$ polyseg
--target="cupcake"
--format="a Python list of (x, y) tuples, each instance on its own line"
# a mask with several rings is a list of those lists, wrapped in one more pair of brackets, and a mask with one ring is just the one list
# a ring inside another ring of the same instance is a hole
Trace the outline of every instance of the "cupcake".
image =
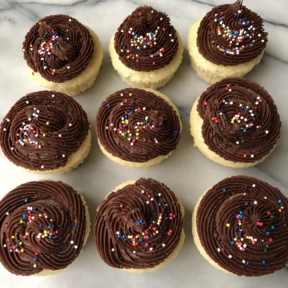
[(31, 172), (47, 174), (68, 172), (82, 163), (89, 153), (91, 144), (91, 133), (86, 112), (83, 109), (74, 99), (64, 94), (53, 91), (39, 91), (28, 94), (17, 101), (12, 107), (4, 118), (0, 126), (0, 144), (3, 152), (8, 159), (16, 165), (24, 168)]
[(155, 89), (163, 86), (172, 79), (182, 60), (183, 49), (181, 39), (179, 34), (171, 24), (168, 16), (164, 13), (158, 11), (149, 6), (140, 6), (126, 18), (112, 37), (110, 41), (109, 49), (112, 63), (114, 68), (119, 74), (123, 81), (132, 87), (145, 88), (151, 88)]
[(228, 77), (242, 77), (248, 73), (253, 67), (259, 63), (264, 53), (267, 41), (267, 34), (263, 28), (263, 21), (261, 17), (242, 4), (242, 0), (238, 0), (233, 4), (226, 4), (215, 7), (191, 27), (188, 35), (187, 46), (191, 61), (192, 67), (200, 78), (209, 83), (214, 83)]
[(65, 183), (47, 180), (28, 182), (17, 187), (4, 196), (0, 202), (0, 221), (1, 225), (0, 242), (0, 260), (3, 266), (11, 273), (18, 275), (27, 276), (34, 275), (38, 276), (54, 274), (64, 269), (78, 257), (87, 240), (90, 230), (90, 219), (87, 206), (83, 197), (71, 187)]
[(98, 74), (103, 58), (103, 51), (101, 43), (97, 35), (89, 28), (83, 25), (75, 19), (66, 15), (52, 15), (41, 19), (39, 22), (32, 26), (30, 30), (26, 35), (23, 45), (24, 57), (29, 75), (43, 86), (49, 89), (64, 93), (70, 96), (76, 95), (84, 91), (92, 86)]
[(260, 276), (272, 273), (284, 267), (288, 260), (288, 198), (283, 195), (279, 190), (262, 181), (255, 178), (244, 176), (234, 176), (221, 181), (205, 192), (198, 201), (194, 209), (192, 219), (192, 228), (194, 241), (199, 251), (206, 260), (215, 267), (222, 271), (242, 276)]
[(179, 140), (182, 126), (179, 114), (177, 108), (166, 95), (156, 91), (147, 89), (127, 88), (116, 92), (107, 97), (100, 107), (97, 113), (95, 127), (99, 145), (103, 153), (109, 158), (118, 164), (133, 167), (147, 167), (151, 165), (157, 164), (168, 157), (175, 150)]
[(242, 78), (227, 78), (210, 86), (194, 103), (190, 116), (190, 121), (191, 133), (194, 139), (194, 143), (207, 158), (219, 164), (234, 168), (243, 168), (253, 166), (259, 163), (269, 156), (275, 147), (280, 137), (280, 128), (281, 124), (278, 112), (273, 100), (266, 90), (258, 84), (252, 81)]
[(118, 186), (114, 191), (109, 194), (97, 209), (94, 225), (94, 234), (97, 249), (103, 261), (110, 266), (116, 268), (125, 270), (134, 273), (152, 272), (162, 268), (178, 255), (184, 242), (185, 234), (182, 225), (182, 221), (184, 214), (184, 210), (183, 206), (172, 191), (164, 184), (150, 178), (141, 178), (136, 181), (129, 181)]

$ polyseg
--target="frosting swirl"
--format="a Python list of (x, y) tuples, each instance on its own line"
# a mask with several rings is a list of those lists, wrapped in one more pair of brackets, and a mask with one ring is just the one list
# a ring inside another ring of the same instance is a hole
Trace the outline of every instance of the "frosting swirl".
[(210, 86), (200, 97), (198, 101), (197, 111), (203, 120), (202, 131), (202, 135), (206, 144), (213, 151), (225, 159), (236, 162), (254, 162), (259, 160), (270, 153), (276, 144), (280, 135), (280, 128), (281, 124), (279, 114), (272, 98), (264, 88), (252, 81), (242, 78), (227, 78)]
[(101, 105), (97, 113), (96, 120), (96, 133), (101, 144), (108, 152), (117, 157), (127, 161), (138, 162), (145, 162), (158, 156), (162, 155), (166, 155), (175, 149), (180, 138), (181, 125), (179, 118), (176, 113), (167, 101), (151, 92), (142, 89), (128, 88), (116, 92), (108, 97)]
[(76, 152), (87, 136), (89, 128), (89, 124), (86, 113), (81, 106), (72, 98), (62, 93), (51, 91), (39, 91), (28, 94), (17, 101), (4, 118), (0, 127), (0, 141), (1, 147), (6, 157), (16, 165), (32, 170), (43, 170), (41, 171), (51, 170), (65, 166), (68, 160), (69, 156)]
[(209, 12), (205, 16), (202, 20), (198, 29), (197, 40), (197, 44), (200, 54), (209, 61), (219, 65), (223, 65), (227, 66), (231, 65), (235, 65), (251, 61), (261, 54), (266, 46), (268, 34), (264, 31), (262, 18), (243, 5), (241, 0), (237, 0), (234, 4), (230, 5), (230, 4), (221, 5), (214, 8)]
[(116, 51), (119, 55), (119, 58), (124, 65), (129, 68), (138, 71), (145, 71), (147, 72), (159, 69), (170, 63), (170, 62), (176, 54), (178, 49), (178, 40), (175, 29), (170, 23), (169, 17), (164, 13), (158, 11), (149, 6), (140, 6), (133, 13), (126, 18), (120, 26), (114, 36), (114, 46)]
[(130, 184), (108, 195), (102, 204), (98, 207), (94, 225), (95, 240), (98, 251), (102, 259), (109, 265), (116, 268), (127, 269), (144, 269), (154, 267), (164, 261), (172, 252), (179, 242), (182, 228), (182, 215), (178, 201), (173, 192), (164, 184), (150, 178), (141, 178), (133, 184)]
[(44, 18), (34, 25), (26, 35), (23, 45), (24, 57), (28, 66), (35, 72), (39, 72), (43, 78), (49, 81), (60, 83), (72, 79), (81, 73), (88, 64), (93, 54), (94, 44), (88, 29), (75, 19), (66, 15), (52, 15)]
[(197, 231), (202, 245), (209, 256), (224, 269), (238, 275), (251, 276), (259, 276), (271, 273), (285, 266), (288, 260), (288, 198), (283, 195), (278, 189), (273, 187), (266, 183), (255, 178), (244, 176), (234, 176), (221, 181), (206, 192), (201, 200), (197, 210)]
[(81, 196), (71, 187), (61, 182), (51, 181), (31, 181), (17, 187), (4, 196), (0, 203), (0, 223), (1, 227), (0, 240), (0, 259), (4, 267), (13, 274), (27, 276), (39, 273), (43, 270), (55, 270), (62, 269), (73, 262), (82, 249), (86, 227), (85, 217), (86, 219), (85, 208), (82, 202)]

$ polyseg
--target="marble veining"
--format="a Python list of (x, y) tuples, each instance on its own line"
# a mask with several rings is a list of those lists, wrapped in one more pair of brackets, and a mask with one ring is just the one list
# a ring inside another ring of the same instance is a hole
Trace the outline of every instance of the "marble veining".
[(156, 273), (137, 275), (111, 268), (102, 262), (96, 250), (92, 234), (82, 253), (74, 263), (58, 275), (44, 278), (33, 277), (21, 278), (10, 275), (0, 264), (0, 287), (87, 287), (176, 287), (253, 287), (286, 287), (288, 270), (284, 269), (273, 274), (258, 278), (242, 278), (224, 274), (211, 266), (201, 257), (193, 242), (191, 232), (191, 214), (196, 201), (204, 190), (226, 177), (241, 174), (257, 177), (280, 189), (288, 197), (288, 179), (287, 175), (288, 157), (288, 115), (287, 111), (288, 71), (288, 34), (287, 1), (283, 0), (274, 1), (264, 0), (243, 0), (245, 5), (263, 17), (265, 30), (269, 33), (267, 47), (261, 63), (248, 74), (248, 78), (261, 84), (273, 97), (278, 108), (282, 123), (280, 140), (275, 150), (264, 162), (253, 168), (237, 170), (220, 166), (206, 159), (193, 145), (193, 141), (189, 131), (189, 116), (192, 104), (209, 85), (198, 78), (191, 67), (187, 51), (184, 52), (182, 64), (171, 82), (159, 90), (169, 96), (179, 109), (183, 124), (183, 133), (178, 147), (171, 157), (160, 164), (146, 169), (135, 169), (120, 167), (105, 157), (98, 147), (94, 130), (94, 123), (97, 110), (102, 102), (109, 94), (126, 87), (112, 67), (108, 50), (108, 45), (110, 38), (125, 17), (139, 5), (149, 5), (168, 14), (172, 23), (179, 32), (185, 47), (190, 26), (208, 12), (213, 6), (233, 2), (226, 0), (160, 0), (156, 1), (128, 0), (45, 0), (0, 0), (0, 49), (1, 53), (0, 72), (0, 116), (1, 120), (16, 100), (27, 93), (44, 89), (27, 77), (22, 52), (22, 44), (25, 35), (32, 25), (42, 17), (53, 14), (68, 14), (94, 30), (98, 35), (104, 47), (104, 60), (98, 77), (93, 87), (75, 98), (87, 112), (93, 133), (91, 151), (84, 164), (67, 174), (44, 177), (26, 172), (9, 162), (0, 150), (0, 198), (16, 186), (27, 181), (43, 179), (61, 180), (72, 186), (84, 195), (88, 203), (92, 220), (94, 219), (96, 208), (108, 193), (121, 182), (142, 177), (151, 177), (163, 182), (176, 193), (185, 205), (186, 211), (184, 222), (186, 237), (184, 246), (178, 257), (169, 265)]

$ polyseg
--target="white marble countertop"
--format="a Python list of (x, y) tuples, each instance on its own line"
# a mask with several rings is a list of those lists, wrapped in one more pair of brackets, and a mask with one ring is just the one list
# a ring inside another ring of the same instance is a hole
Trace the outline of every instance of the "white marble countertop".
[(111, 93), (126, 87), (112, 67), (108, 51), (109, 39), (125, 17), (133, 11), (137, 6), (146, 4), (167, 13), (186, 45), (189, 27), (214, 6), (233, 1), (196, 0), (160, 0), (156, 1), (128, 0), (98, 0), (45, 0), (0, 0), (0, 49), (1, 53), (0, 70), (0, 117), (1, 121), (15, 101), (27, 93), (44, 89), (27, 77), (22, 52), (22, 44), (25, 35), (32, 25), (44, 16), (61, 13), (72, 16), (95, 31), (99, 36), (104, 47), (104, 60), (98, 77), (93, 87), (75, 98), (87, 112), (93, 133), (91, 152), (82, 166), (66, 174), (44, 177), (40, 175), (28, 173), (10, 163), (0, 151), (0, 199), (9, 191), (22, 183), (43, 178), (64, 181), (83, 194), (87, 199), (92, 219), (94, 219), (96, 207), (112, 189), (123, 181), (145, 177), (151, 177), (163, 182), (173, 190), (183, 202), (186, 209), (184, 224), (186, 235), (184, 246), (178, 257), (166, 267), (156, 272), (139, 275), (108, 267), (100, 258), (96, 250), (92, 233), (86, 246), (74, 263), (57, 275), (45, 277), (17, 277), (10, 274), (0, 265), (0, 288), (17, 287), (120, 287), (257, 287), (287, 287), (288, 270), (284, 268), (274, 274), (256, 278), (249, 278), (227, 275), (215, 269), (201, 257), (193, 242), (191, 232), (191, 214), (196, 201), (205, 189), (228, 176), (243, 174), (257, 177), (277, 187), (288, 197), (288, 179), (287, 175), (288, 153), (288, 115), (287, 111), (288, 71), (288, 23), (285, 0), (272, 1), (266, 0), (244, 0), (245, 5), (262, 16), (269, 40), (262, 62), (246, 77), (263, 85), (275, 100), (282, 121), (281, 138), (274, 152), (259, 166), (247, 169), (234, 169), (222, 167), (206, 159), (193, 145), (193, 140), (189, 132), (189, 115), (193, 102), (209, 85), (200, 80), (190, 66), (187, 49), (184, 53), (183, 61), (173, 80), (160, 90), (172, 99), (179, 109), (184, 126), (182, 137), (178, 147), (172, 156), (158, 165), (145, 169), (135, 169), (120, 167), (104, 156), (97, 145), (94, 127), (96, 112), (101, 102)]

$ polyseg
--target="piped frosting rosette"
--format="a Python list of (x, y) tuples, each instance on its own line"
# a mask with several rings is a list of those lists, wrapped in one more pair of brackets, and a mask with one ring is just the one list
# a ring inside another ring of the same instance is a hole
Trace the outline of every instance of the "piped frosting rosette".
[(279, 139), (281, 122), (277, 109), (272, 98), (264, 88), (252, 81), (242, 78), (227, 78), (210, 86), (200, 97), (198, 101), (197, 111), (203, 120), (202, 130), (202, 134), (205, 143), (209, 148), (220, 156), (227, 160), (235, 162), (254, 162), (262, 159), (271, 152)]
[(220, 5), (212, 9), (202, 20), (198, 29), (197, 44), (200, 53), (208, 60), (219, 65), (235, 65), (251, 61), (261, 54), (266, 46), (267, 41), (267, 33), (264, 31), (262, 18), (257, 14), (253, 12), (243, 5), (241, 0), (239, 0), (232, 4)]
[(266, 183), (255, 178), (244, 176), (234, 176), (223, 180), (211, 188), (205, 193), (198, 206), (196, 213), (197, 233), (201, 243), (205, 251), (212, 260), (225, 270), (238, 275), (253, 276), (259, 276), (271, 273), (284, 267), (288, 260), (288, 199), (278, 189), (273, 187)]
[(149, 6), (140, 6), (133, 13), (126, 18), (120, 26), (114, 36), (114, 46), (116, 51), (119, 55), (119, 58), (125, 66), (137, 71), (145, 71), (147, 72), (159, 69), (170, 63), (173, 58), (176, 54), (178, 49), (178, 41), (176, 31), (172, 25), (171, 25), (169, 17), (164, 13), (158, 11)]
[(33, 181), (21, 185), (14, 189), (4, 196), (0, 202), (0, 222), (1, 226), (0, 243), (0, 259), (4, 267), (13, 274), (27, 276), (50, 270), (57, 270), (62, 269), (75, 260), (83, 246), (85, 233), (89, 227), (86, 227), (86, 212), (80, 195), (71, 187), (61, 182), (49, 181)]
[(142, 178), (131, 184), (127, 184), (116, 191), (110, 193), (98, 208), (94, 224), (94, 230), (96, 245), (101, 258), (109, 265), (116, 268), (127, 269), (145, 269), (152, 268), (158, 265), (169, 257), (179, 243), (182, 229), (182, 223), (183, 211), (179, 204), (177, 199), (172, 191), (165, 185), (151, 178), (147, 179)]
[(93, 41), (89, 32), (88, 29), (75, 19), (66, 15), (52, 15), (41, 19), (39, 22), (32, 26), (25, 38), (23, 45), (24, 57), (28, 66), (35, 72), (39, 72), (43, 78), (49, 81), (60, 83), (71, 79), (77, 76), (85, 69), (92, 57), (94, 46)]
[(65, 166), (70, 156), (79, 149), (80, 146), (86, 138), (89, 128), (89, 124), (86, 113), (80, 105), (73, 99), (62, 93), (51, 91), (38, 91), (26, 95), (17, 101), (4, 118), (1, 125), (0, 136), (0, 143), (3, 151), (7, 158), (15, 164), (30, 170), (37, 170), (44, 171), (56, 169)]

